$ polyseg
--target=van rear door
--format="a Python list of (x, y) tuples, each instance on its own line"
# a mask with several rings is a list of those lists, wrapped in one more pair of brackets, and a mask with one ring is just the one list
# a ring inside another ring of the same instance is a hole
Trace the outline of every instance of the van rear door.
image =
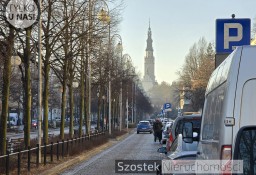
[[(236, 175), (237, 174), (246, 174), (250, 175), (252, 174), (256, 174), (256, 161), (255, 163), (256, 155), (256, 126), (245, 126), (247, 127), (242, 127), (239, 131), (236, 138), (234, 152), (234, 157), (233, 155), (234, 160), (242, 160), (243, 162), (243, 166), (236, 166), (239, 168), (235, 170), (240, 172), (232, 173), (232, 174)], [(240, 163), (235, 163), (238, 164)]]
[[(256, 125), (256, 86), (256, 79), (253, 79), (246, 82), (243, 87), (242, 94), (241, 103), (241, 107), (238, 124), (239, 128), (239, 129), (244, 126), (252, 125)], [(237, 133), (238, 131), (238, 130), (234, 132)]]
[(254, 161), (256, 158), (256, 103), (256, 79), (250, 79), (243, 84), (243, 87), (241, 93), (241, 97), (240, 104), (236, 105), (239, 107), (240, 105), (240, 112), (238, 115), (238, 120), (236, 120), (236, 124), (234, 127), (234, 132), (233, 130), (234, 135), (233, 150), (234, 150), (233, 155), (233, 159), (238, 160), (243, 160), (243, 173), (246, 174), (255, 174), (256, 172), (256, 162)]

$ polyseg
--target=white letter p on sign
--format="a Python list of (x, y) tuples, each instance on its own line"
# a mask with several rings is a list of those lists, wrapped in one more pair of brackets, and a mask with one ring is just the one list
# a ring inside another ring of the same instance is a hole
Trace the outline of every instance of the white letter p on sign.
[[(239, 23), (228, 23), (224, 24), (224, 49), (229, 49), (229, 42), (238, 41), (240, 41), (243, 37), (243, 26)], [(236, 28), (237, 30), (237, 36), (230, 36), (230, 34), (229, 29), (232, 28)]]

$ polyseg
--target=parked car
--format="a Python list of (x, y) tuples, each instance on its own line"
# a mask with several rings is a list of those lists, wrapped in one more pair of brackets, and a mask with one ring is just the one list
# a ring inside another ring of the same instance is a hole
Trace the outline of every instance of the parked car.
[[(207, 160), (220, 159), (228, 163), (233, 160), (243, 160), (243, 174), (256, 174), (256, 163), (255, 159), (256, 151), (255, 147), (256, 137), (255, 138), (256, 130), (256, 124), (255, 120), (256, 108), (256, 72), (255, 68), (256, 64), (256, 46), (239, 46), (213, 71), (208, 83), (205, 95), (205, 102), (203, 112), (201, 133), (198, 149), (198, 159)], [(227, 172), (230, 174), (234, 172)]]
[(169, 134), (169, 138), (167, 139), (166, 144), (167, 151), (169, 151), (171, 147), (172, 144), (176, 138), (179, 134), (182, 134), (183, 128), (184, 123), (189, 122), (191, 122), (193, 125), (193, 132), (199, 133), (198, 134), (197, 140), (199, 140), (200, 131), (201, 125), (202, 115), (200, 114), (193, 114), (191, 115), (186, 115), (177, 117), (174, 122), (171, 130)]
[(37, 120), (33, 119), (32, 118), (31, 126), (32, 128), (37, 129), (38, 128), (38, 124)]
[(153, 131), (152, 126), (151, 126), (149, 121), (140, 121), (137, 126), (137, 134), (139, 134), (141, 132), (149, 132), (151, 134)]
[(162, 134), (162, 143), (164, 139), (165, 140), (169, 138), (169, 135), (173, 125), (173, 122), (168, 122), (164, 125), (163, 129), (164, 127)]
[[(198, 133), (194, 132), (193, 134), (193, 138), (190, 140), (185, 137), (181, 134), (178, 135), (174, 141), (171, 147), (170, 151), (167, 152), (167, 150), (165, 146), (160, 147), (157, 151), (160, 153), (162, 153), (166, 154), (166, 158), (165, 156), (164, 160), (189, 160), (189, 162), (190, 164), (195, 162), (197, 154), (198, 140), (197, 142)], [(161, 175), (162, 174), (161, 165), (159, 167), (159, 171), (157, 171), (157, 175)], [(191, 171), (191, 175), (192, 174), (195, 172)], [(172, 173), (168, 174), (171, 175), (172, 175)]]

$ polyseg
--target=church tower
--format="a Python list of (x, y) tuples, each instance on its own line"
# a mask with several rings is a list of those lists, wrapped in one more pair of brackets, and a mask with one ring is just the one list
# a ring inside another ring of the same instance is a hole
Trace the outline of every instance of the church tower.
[(151, 90), (150, 89), (156, 84), (155, 75), (155, 59), (153, 53), (153, 49), (152, 45), (153, 41), (152, 38), (152, 34), (150, 26), (150, 21), (149, 23), (148, 34), (147, 43), (146, 52), (146, 56), (144, 58), (144, 76), (142, 82), (145, 91)]

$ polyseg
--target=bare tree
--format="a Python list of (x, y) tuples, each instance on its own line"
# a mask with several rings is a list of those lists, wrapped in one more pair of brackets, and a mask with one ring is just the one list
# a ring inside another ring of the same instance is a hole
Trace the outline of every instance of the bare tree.
[(14, 27), (13, 29), (10, 25), (8, 28), (8, 33), (6, 36), (5, 33), (0, 33), (3, 34), (5, 36), (2, 41), (0, 41), (1, 50), (0, 53), (1, 61), (2, 59), (4, 64), (3, 73), (3, 80), (2, 99), (2, 109), (0, 125), (0, 140), (1, 140), (0, 144), (0, 148), (1, 154), (6, 154), (6, 139), (7, 125), (7, 121), (9, 102), (10, 83), (11, 69), (11, 58), (13, 50), (14, 42)]
[(214, 69), (214, 54), (212, 43), (207, 43), (205, 39), (201, 38), (200, 40), (191, 47), (188, 54), (185, 59), (185, 62), (181, 71), (179, 73), (178, 71), (179, 77), (180, 87), (179, 91), (184, 91), (185, 88), (185, 97), (191, 101), (192, 108), (195, 110), (199, 110), (203, 106), (204, 100), (204, 95), (208, 81), (212, 72)]

